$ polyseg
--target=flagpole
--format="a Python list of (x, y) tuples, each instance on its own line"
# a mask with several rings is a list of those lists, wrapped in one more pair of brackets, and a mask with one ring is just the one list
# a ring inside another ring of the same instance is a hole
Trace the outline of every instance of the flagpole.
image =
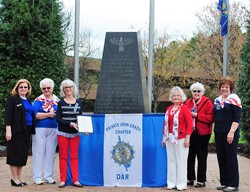
[(75, 0), (75, 30), (74, 47), (74, 81), (76, 85), (77, 89), (79, 89), (79, 23), (80, 7), (80, 0)]
[(227, 34), (223, 36), (223, 77), (226, 77), (228, 74), (228, 41), (229, 25), (229, 7), (230, 9), (229, 4), (229, 0), (227, 0), (228, 21), (228, 32)]
[(224, 49), (223, 56), (223, 77), (226, 77), (228, 74), (228, 34), (227, 34), (223, 36), (223, 51)]
[(154, 0), (150, 0), (150, 5), (149, 22), (149, 38), (148, 45), (149, 43), (148, 56), (148, 91), (149, 107), (149, 111), (151, 114), (152, 110), (152, 95), (153, 77), (153, 53), (154, 35)]

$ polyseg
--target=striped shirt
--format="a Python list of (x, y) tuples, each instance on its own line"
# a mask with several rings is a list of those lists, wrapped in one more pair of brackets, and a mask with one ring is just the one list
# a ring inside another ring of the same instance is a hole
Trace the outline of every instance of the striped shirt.
[(58, 106), (56, 118), (58, 123), (58, 134), (64, 136), (63, 132), (64, 133), (68, 133), (65, 135), (72, 134), (77, 134), (78, 136), (78, 131), (70, 126), (70, 122), (77, 123), (77, 117), (78, 115), (82, 115), (83, 110), (83, 106), (81, 100), (77, 99), (76, 100), (75, 104), (70, 104), (66, 103), (63, 99), (59, 101)]

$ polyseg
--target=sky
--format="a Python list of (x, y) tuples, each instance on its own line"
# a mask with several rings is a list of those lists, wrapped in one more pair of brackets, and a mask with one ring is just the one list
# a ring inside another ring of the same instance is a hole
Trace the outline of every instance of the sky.
[[(150, 0), (80, 0), (80, 32), (86, 29), (90, 29), (92, 41), (95, 47), (102, 48), (104, 45), (105, 36), (106, 32), (125, 31), (129, 31), (133, 28), (133, 31), (144, 31), (149, 29), (149, 20)], [(213, 2), (218, 2), (218, 0), (154, 0), (155, 5), (154, 24), (156, 30), (161, 31), (165, 30), (171, 34), (178, 34), (187, 38), (192, 36), (197, 27), (198, 19), (195, 15), (195, 12), (198, 12), (208, 5)], [(61, 0), (65, 6), (65, 10), (72, 11), (74, 20), (75, 0)], [(250, 0), (229, 0), (230, 3), (240, 1), (245, 5), (249, 7)]]

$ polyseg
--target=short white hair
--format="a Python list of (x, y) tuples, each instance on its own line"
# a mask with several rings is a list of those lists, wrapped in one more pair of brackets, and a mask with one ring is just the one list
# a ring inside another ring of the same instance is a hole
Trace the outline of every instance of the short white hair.
[(192, 91), (195, 90), (200, 90), (204, 92), (205, 92), (205, 88), (204, 88), (203, 84), (202, 84), (198, 82), (194, 83), (190, 86), (190, 90)]
[(54, 81), (52, 79), (48, 78), (44, 78), (44, 79), (40, 81), (40, 86), (41, 90), (44, 86), (50, 86), (53, 90), (54, 86)]
[(75, 83), (71, 80), (69, 79), (65, 79), (65, 80), (61, 82), (60, 89), (60, 95), (61, 97), (65, 97), (64, 87), (71, 86), (75, 87), (74, 88), (74, 97), (77, 97), (78, 93), (78, 90)]
[(169, 97), (169, 101), (173, 102), (171, 101), (173, 101), (172, 98), (173, 95), (176, 90), (179, 94), (180, 94), (182, 102), (184, 102), (187, 98), (187, 97), (184, 92), (179, 86), (177, 86), (173, 87), (170, 91)]

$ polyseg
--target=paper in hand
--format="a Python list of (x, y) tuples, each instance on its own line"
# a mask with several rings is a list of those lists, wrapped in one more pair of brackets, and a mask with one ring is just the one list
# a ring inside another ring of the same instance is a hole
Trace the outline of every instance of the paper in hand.
[(89, 116), (77, 116), (78, 130), (79, 132), (86, 133), (93, 133), (93, 129), (92, 118)]

